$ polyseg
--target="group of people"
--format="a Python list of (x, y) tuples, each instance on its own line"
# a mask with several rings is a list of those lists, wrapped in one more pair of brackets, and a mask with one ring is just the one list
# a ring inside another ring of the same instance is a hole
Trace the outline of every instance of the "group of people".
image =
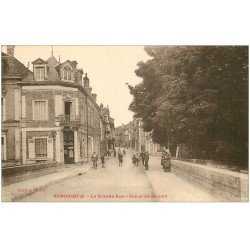
[(140, 157), (138, 153), (134, 154), (132, 157), (132, 162), (134, 165), (134, 167), (139, 165), (140, 161), (142, 162), (143, 166), (145, 166), (145, 170), (148, 170), (149, 164), (148, 166), (149, 159), (149, 155), (148, 151), (144, 152), (143, 150), (140, 154)]
[[(142, 151), (139, 156), (139, 154), (137, 153), (132, 156), (132, 162), (134, 167), (138, 166), (141, 161), (142, 163), (142, 165), (145, 166), (145, 170), (148, 170), (149, 168), (149, 155), (148, 151)], [(166, 150), (163, 150), (161, 158), (161, 164), (163, 168), (164, 172), (170, 172), (171, 170), (171, 154), (169, 149), (164, 149)], [(126, 151), (124, 147), (123, 152), (119, 147), (118, 154), (119, 167), (121, 167), (123, 163), (123, 158), (126, 154)], [(98, 156), (95, 151), (91, 158), (91, 159), (93, 163), (94, 170), (98, 169), (97, 168)], [(101, 160), (102, 168), (106, 167), (105, 166), (105, 159), (104, 154), (102, 154), (100, 160)], [(114, 157), (116, 157), (116, 150), (114, 150)]]

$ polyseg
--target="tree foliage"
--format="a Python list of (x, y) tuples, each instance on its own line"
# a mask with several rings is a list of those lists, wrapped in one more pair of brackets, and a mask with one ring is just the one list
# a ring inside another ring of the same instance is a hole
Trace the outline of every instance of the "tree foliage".
[(189, 150), (189, 157), (212, 159), (240, 165), (247, 165), (248, 155), (248, 47), (244, 46), (152, 46), (144, 49), (152, 58), (146, 62), (139, 62), (136, 74), (142, 78), (142, 82), (134, 87), (129, 86), (130, 92), (134, 97), (130, 107), (137, 117), (142, 117), (145, 131), (152, 131), (154, 141), (162, 145), (166, 144), (168, 135), (171, 140), (172, 147), (183, 143)]

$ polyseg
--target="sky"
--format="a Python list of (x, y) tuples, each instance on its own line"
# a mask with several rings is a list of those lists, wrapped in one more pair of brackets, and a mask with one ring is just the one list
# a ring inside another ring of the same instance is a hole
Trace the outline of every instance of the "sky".
[[(92, 93), (97, 93), (97, 104), (101, 103), (105, 106), (109, 105), (110, 113), (115, 120), (115, 127), (131, 122), (133, 118), (133, 113), (128, 110), (129, 105), (132, 100), (128, 87), (124, 84), (128, 83), (134, 86), (142, 81), (134, 72), (139, 61), (147, 61), (149, 57), (144, 50), (144, 46), (53, 46), (53, 53), (56, 59), (59, 60), (59, 54), (62, 63), (67, 60), (76, 60), (78, 63), (78, 68), (82, 68), (85, 74), (86, 72), (90, 80), (90, 85), (92, 88)], [(47, 60), (51, 55), (52, 46), (16, 46), (14, 56), (26, 66), (30, 63), (30, 68), (32, 71), (32, 66), (31, 62), (38, 58), (41, 58)], [(3, 52), (6, 52), (6, 47), (2, 47)]]

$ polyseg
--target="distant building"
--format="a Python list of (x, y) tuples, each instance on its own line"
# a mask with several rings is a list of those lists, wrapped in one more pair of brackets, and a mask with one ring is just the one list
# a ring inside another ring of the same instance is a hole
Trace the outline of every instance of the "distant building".
[(101, 146), (100, 151), (101, 149), (101, 154), (107, 155), (109, 151), (110, 152), (113, 152), (114, 150), (114, 140), (115, 142), (114, 135), (114, 131), (115, 127), (114, 124), (114, 120), (110, 115), (109, 107), (104, 107), (102, 103), (100, 106), (101, 125)]
[(160, 145), (155, 143), (152, 141), (152, 137), (150, 132), (146, 132), (143, 130), (143, 126), (142, 119), (140, 118), (134, 118), (133, 121), (126, 125), (124, 125), (120, 126), (115, 129), (115, 138), (116, 146), (119, 147), (129, 147), (138, 151), (147, 151), (151, 154), (154, 154), (161, 149)]

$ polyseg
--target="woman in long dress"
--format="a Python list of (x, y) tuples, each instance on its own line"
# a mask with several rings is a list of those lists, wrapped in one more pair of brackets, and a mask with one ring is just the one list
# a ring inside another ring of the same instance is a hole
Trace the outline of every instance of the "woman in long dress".
[(162, 154), (161, 162), (163, 167), (164, 172), (171, 172), (171, 154), (169, 149), (165, 150), (164, 150)]

